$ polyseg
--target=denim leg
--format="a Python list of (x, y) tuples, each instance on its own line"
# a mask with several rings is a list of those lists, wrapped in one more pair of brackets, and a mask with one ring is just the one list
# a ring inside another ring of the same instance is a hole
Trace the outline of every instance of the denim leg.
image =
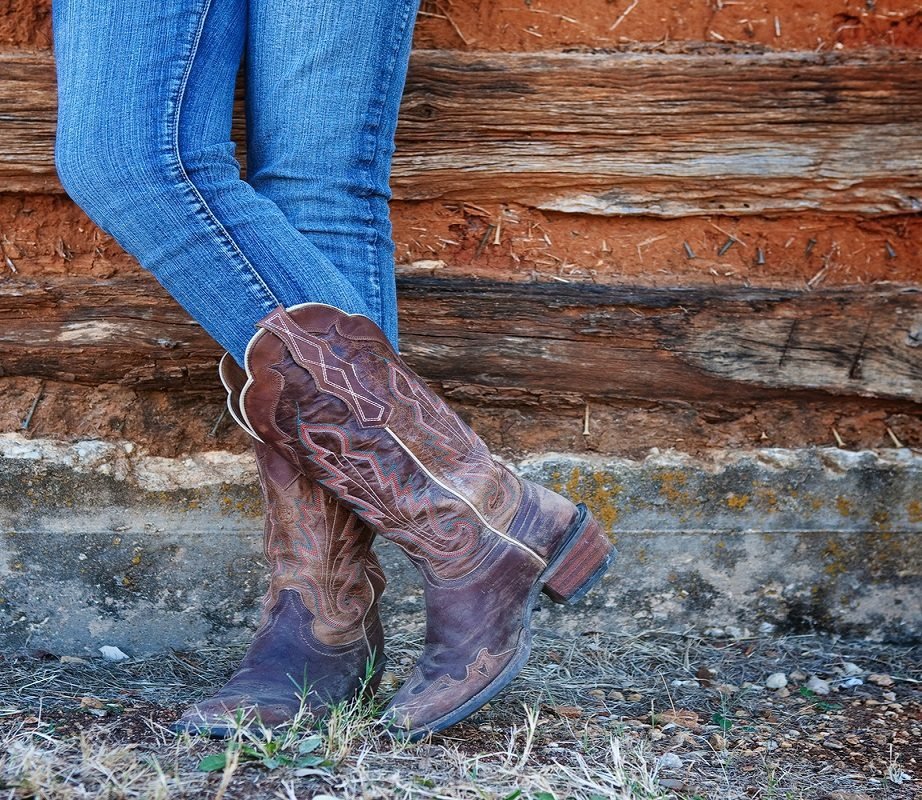
[(58, 83), (58, 115), (55, 162), (63, 187), (95, 222), (138, 260), (197, 321), (240, 362), (256, 321), (279, 304), (290, 305), (307, 300), (328, 303), (351, 313), (370, 313), (363, 300), (325, 255), (292, 226), (278, 206), (241, 179), (230, 134), (234, 81), (244, 46), (247, 18), (247, 0), (142, 0), (133, 4), (114, 0), (53, 0), (53, 37)]
[(388, 205), (390, 169), (399, 104), (403, 92), (418, 0), (250, 0), (246, 54), (248, 155), (246, 181), (279, 206), (291, 223), (332, 261), (363, 298), (371, 315), (397, 348), (397, 313), (394, 277), (394, 251)]

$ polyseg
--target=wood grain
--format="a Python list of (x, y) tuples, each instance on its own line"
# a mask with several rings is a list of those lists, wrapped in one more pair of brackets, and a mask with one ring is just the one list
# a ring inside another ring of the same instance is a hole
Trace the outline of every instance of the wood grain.
[[(715, 403), (791, 397), (791, 392), (823, 393), (832, 397), (892, 398), (922, 403), (922, 291), (917, 287), (882, 286), (808, 292), (776, 290), (694, 288), (670, 289), (509, 283), (405, 277), (399, 281), (404, 354), (413, 367), (430, 380), (443, 384), (569, 394), (601, 399)], [(10, 280), (0, 283), (0, 368), (5, 375), (183, 390), (214, 386), (218, 346), (150, 279), (48, 279), (40, 281)]]
[[(413, 56), (401, 117), (393, 173), (395, 198), (517, 202), (543, 209), (611, 215), (636, 214), (670, 217), (716, 213), (739, 214), (789, 213), (803, 210), (878, 215), (922, 211), (922, 54), (906, 51), (831, 53), (463, 53), (451, 51), (417, 51)], [(55, 106), (54, 68), (50, 52), (0, 52), (0, 187), (7, 191), (60, 191), (53, 165)], [(239, 86), (235, 130), (239, 156), (245, 156)]]

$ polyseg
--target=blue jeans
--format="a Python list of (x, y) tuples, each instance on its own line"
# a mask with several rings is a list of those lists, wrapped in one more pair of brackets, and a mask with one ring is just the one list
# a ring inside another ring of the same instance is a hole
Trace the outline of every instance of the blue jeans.
[[(320, 302), (373, 318), (397, 347), (397, 323), (392, 236), (388, 210), (390, 168), (397, 114), (405, 79), (418, 0), (53, 0), (52, 15), (58, 94), (55, 165), (63, 187), (88, 216), (140, 262), (211, 336), (241, 362), (256, 321), (279, 305)], [(243, 57), (246, 80), (247, 178), (242, 180), (230, 133), (235, 80)]]

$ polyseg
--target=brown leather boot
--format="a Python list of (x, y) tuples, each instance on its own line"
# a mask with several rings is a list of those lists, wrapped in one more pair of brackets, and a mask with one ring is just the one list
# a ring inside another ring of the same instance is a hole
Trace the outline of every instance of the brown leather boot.
[(421, 570), (424, 579), (427, 617), (426, 646), (410, 677), (388, 707), (386, 718), (406, 735), (417, 738), (460, 721), (494, 697), (524, 666), (531, 648), (530, 616), (541, 589), (556, 602), (576, 602), (604, 573), (615, 554), (610, 541), (588, 510), (541, 486), (519, 478), (493, 459), (484, 443), (395, 353), (384, 334), (370, 319), (320, 304), (306, 304), (266, 315), (247, 350), (247, 380), (240, 402), (245, 421), (260, 437), (356, 511), (376, 531), (399, 545)]
[[(274, 450), (254, 436), (258, 470), (266, 508), (264, 548), (272, 572), (259, 628), (238, 669), (215, 695), (190, 707), (170, 729), (225, 737), (233, 732), (227, 718), (242, 710), (248, 720), (272, 727), (293, 720), (304, 697), (305, 709), (319, 718), (330, 705), (351, 699), (362, 689), (372, 692), (377, 688), (384, 665), (382, 628), (378, 613), (378, 600), (385, 586), (384, 574), (371, 548), (374, 533), (348, 509)], [(227, 355), (221, 361), (220, 373), (228, 392), (228, 408), (240, 423), (239, 392), (247, 376)]]

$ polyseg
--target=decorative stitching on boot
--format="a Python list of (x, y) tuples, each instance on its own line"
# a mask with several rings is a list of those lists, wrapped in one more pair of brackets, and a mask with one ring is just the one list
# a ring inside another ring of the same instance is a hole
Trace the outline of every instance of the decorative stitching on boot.
[(303, 331), (284, 310), (279, 309), (264, 318), (259, 324), (278, 336), (285, 344), (297, 364), (310, 371), (319, 390), (332, 394), (348, 404), (363, 425), (375, 425), (386, 421), (391, 409), (368, 392), (358, 379), (353, 366), (338, 357), (325, 342)]

